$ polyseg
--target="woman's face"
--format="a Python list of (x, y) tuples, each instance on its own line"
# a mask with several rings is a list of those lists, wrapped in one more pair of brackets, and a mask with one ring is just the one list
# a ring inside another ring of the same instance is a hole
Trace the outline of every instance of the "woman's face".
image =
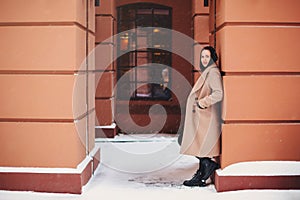
[(209, 50), (203, 50), (201, 53), (201, 62), (204, 67), (207, 67), (211, 58), (211, 54)]

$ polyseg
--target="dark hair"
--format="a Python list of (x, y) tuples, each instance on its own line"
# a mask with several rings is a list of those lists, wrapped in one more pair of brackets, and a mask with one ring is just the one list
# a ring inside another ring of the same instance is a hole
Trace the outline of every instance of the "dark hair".
[(208, 66), (212, 65), (214, 63), (218, 60), (218, 56), (215, 49), (211, 46), (206, 46), (201, 50), (200, 55), (200, 69), (202, 72), (207, 68), (203, 66), (201, 60), (201, 55), (203, 51), (203, 50), (207, 50), (210, 51), (211, 57), (210, 62), (209, 60)]

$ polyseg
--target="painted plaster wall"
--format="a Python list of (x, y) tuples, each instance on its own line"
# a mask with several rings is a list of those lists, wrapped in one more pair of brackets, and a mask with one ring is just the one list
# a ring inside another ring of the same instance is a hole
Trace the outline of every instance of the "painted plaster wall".
[[(300, 32), (300, 16), (298, 9), (300, 1), (290, 0), (284, 2), (277, 0), (256, 1), (244, 0), (217, 0), (216, 8), (217, 48), (220, 55), (220, 63), (223, 74), (225, 96), (223, 108), (223, 118), (225, 122), (222, 135), (222, 149), (221, 164), (223, 168), (235, 162), (265, 160), (300, 160), (299, 141), (300, 120), (299, 99), (300, 79), (299, 75), (300, 69), (297, 57), (300, 46), (299, 36)], [(214, 21), (211, 16), (210, 30), (212, 34)]]
[[(94, 129), (90, 128), (89, 137), (86, 141), (86, 126), (94, 127), (95, 104), (93, 98), (85, 98), (86, 94), (95, 94), (93, 78), (94, 74), (90, 72), (91, 81), (87, 85), (86, 78), (87, 69), (81, 65), (86, 55), (86, 1), (78, 0), (69, 2), (40, 0), (31, 0), (29, 1), (2, 1), (0, 11), (0, 41), (1, 45), (0, 62), (0, 86), (1, 90), (0, 125), (0, 166), (19, 167), (66, 167), (75, 168), (86, 157), (86, 151), (94, 148)], [(93, 0), (89, 3), (89, 51), (94, 47), (95, 17)], [(89, 108), (85, 107), (89, 101)]]

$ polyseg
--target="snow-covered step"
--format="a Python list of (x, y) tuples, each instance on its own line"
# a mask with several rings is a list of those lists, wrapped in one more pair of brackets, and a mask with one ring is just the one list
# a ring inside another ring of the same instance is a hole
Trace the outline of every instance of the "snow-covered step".
[(215, 182), (216, 188), (219, 191), (226, 191), (244, 189), (300, 189), (300, 162), (294, 161), (257, 161), (253, 162), (243, 162), (230, 165), (223, 169), (216, 170)]

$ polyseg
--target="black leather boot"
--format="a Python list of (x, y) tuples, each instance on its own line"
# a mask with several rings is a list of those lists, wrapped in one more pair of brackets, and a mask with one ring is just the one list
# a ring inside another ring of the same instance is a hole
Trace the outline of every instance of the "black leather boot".
[(200, 168), (199, 168), (196, 172), (192, 178), (193, 179), (187, 180), (186, 179), (183, 183), (183, 185), (192, 187), (193, 186), (203, 186), (201, 185), (205, 184), (205, 180), (203, 183), (202, 178), (202, 174)]
[(219, 168), (219, 165), (215, 162), (213, 161), (209, 158), (204, 158), (201, 163), (203, 168), (202, 171), (202, 176), (201, 181), (205, 183), (200, 186), (205, 186), (206, 184), (206, 180), (212, 175), (215, 170)]
[[(202, 178), (203, 174), (203, 165), (201, 163), (203, 160), (203, 158), (196, 157), (199, 159), (199, 168), (196, 172), (192, 178), (193, 179), (187, 180), (186, 179), (183, 183), (183, 185), (192, 187), (193, 186), (202, 186), (203, 184)], [(205, 185), (205, 180), (204, 183)]]

